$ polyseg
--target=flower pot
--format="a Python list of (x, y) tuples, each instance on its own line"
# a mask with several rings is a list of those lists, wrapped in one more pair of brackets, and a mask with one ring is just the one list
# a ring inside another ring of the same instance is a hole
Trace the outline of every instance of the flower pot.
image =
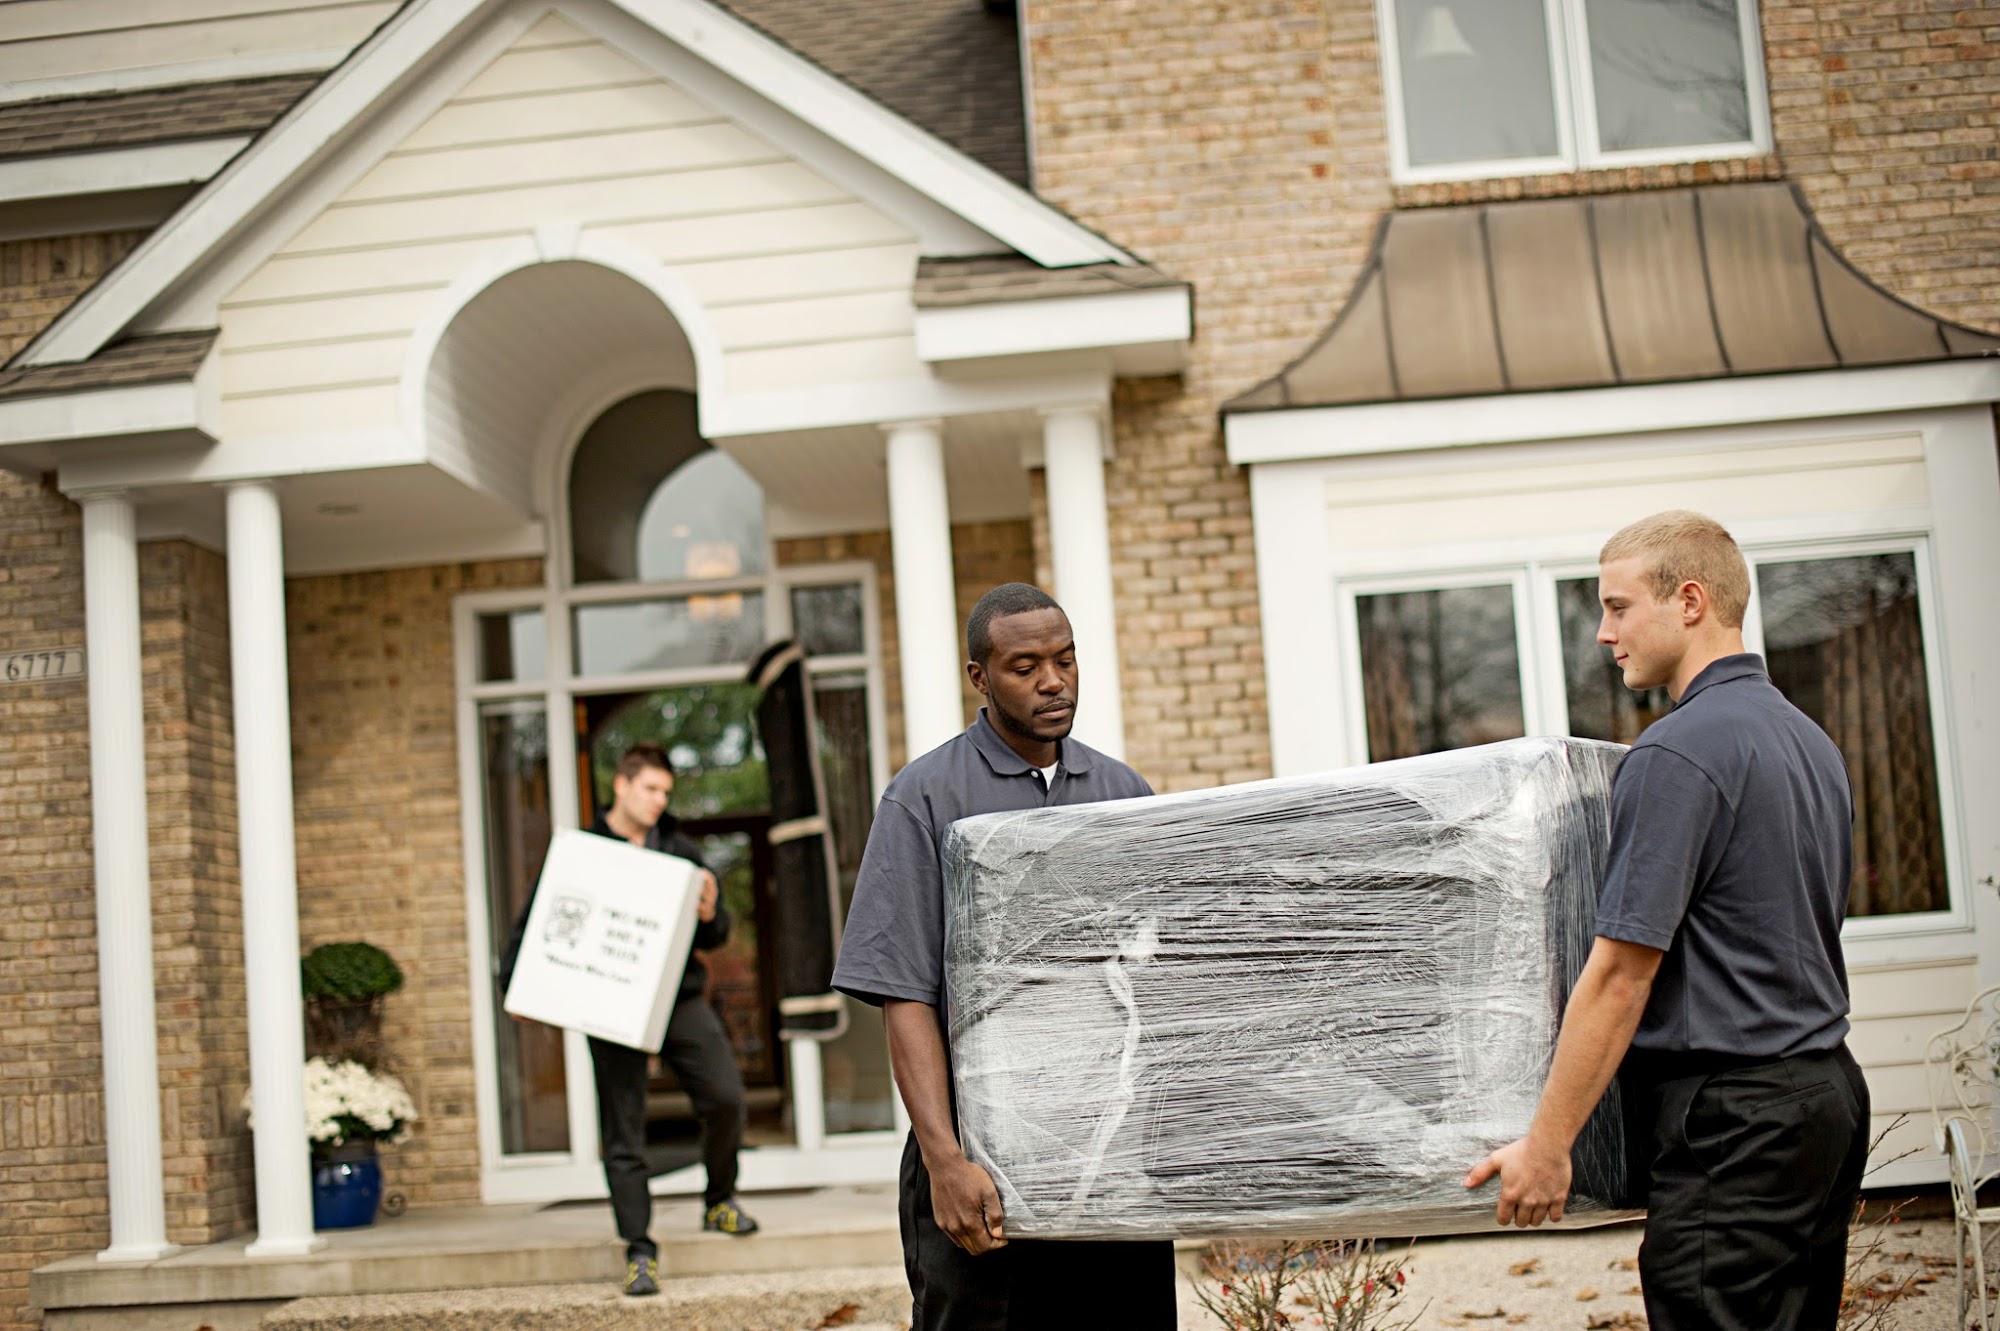
[(314, 1154), (312, 1168), (314, 1226), (319, 1230), (365, 1227), (374, 1223), (382, 1195), (382, 1178), (374, 1141), (345, 1143)]

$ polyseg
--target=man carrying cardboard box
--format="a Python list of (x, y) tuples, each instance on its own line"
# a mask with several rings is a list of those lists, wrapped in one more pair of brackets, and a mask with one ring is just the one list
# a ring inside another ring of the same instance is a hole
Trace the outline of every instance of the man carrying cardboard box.
[[(713, 874), (702, 866), (694, 938), (659, 1054), (688, 1094), (701, 1127), (707, 1185), (704, 1195), (704, 1230), (742, 1236), (756, 1232), (758, 1223), (743, 1211), (734, 1194), (745, 1119), (745, 1090), (727, 1034), (705, 991), (707, 972), (697, 953), (726, 943), (732, 923)], [(649, 1235), (652, 1204), (644, 1152), (649, 1052), (590, 1036), (605, 1175), (618, 1232), (627, 1245), (626, 1294), (640, 1296), (658, 1293), (658, 1248)], [(699, 849), (666, 811), (674, 781), (668, 756), (659, 746), (639, 743), (622, 754), (613, 778), (613, 802), (590, 831), (702, 865)], [(503, 953), (501, 987), (508, 987), (534, 902), (530, 896)]]
[(908, 764), (885, 790), (865, 850), (834, 976), (834, 988), (884, 1009), (893, 1069), (913, 1126), (900, 1169), (899, 1212), (906, 1270), (913, 1294), (913, 1331), (1042, 1331), (1062, 1327), (1116, 1327), (1123, 1331), (1172, 1331), (1176, 1324), (1173, 1253), (1170, 1242), (1007, 1241), (998, 1190), (985, 1170), (967, 1158), (958, 1140), (945, 1024), (942, 842), (952, 822), (969, 815), (1147, 796), (1153, 791), (1131, 768), (1070, 738), (1077, 699), (1078, 664), (1069, 621), (1058, 605), (1039, 589), (1018, 582), (993, 589), (976, 606), (967, 625), (968, 678), (987, 703), (968, 730)]

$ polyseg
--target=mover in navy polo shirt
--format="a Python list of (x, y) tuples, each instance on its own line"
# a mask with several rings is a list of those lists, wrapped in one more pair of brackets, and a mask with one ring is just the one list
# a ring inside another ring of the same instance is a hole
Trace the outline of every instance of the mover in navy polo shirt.
[(967, 623), (968, 677), (987, 702), (968, 731), (906, 765), (883, 794), (868, 841), (843, 936), (833, 985), (857, 999), (883, 1007), (895, 1076), (913, 1125), (900, 1172), (899, 1214), (916, 1331), (1057, 1331), (1064, 1327), (1172, 1331), (1176, 1324), (1172, 1246), (1167, 1242), (1007, 1242), (999, 1196), (988, 1173), (965, 1157), (957, 1138), (944, 1024), (942, 841), (952, 821), (971, 815), (1151, 795), (1151, 788), (1132, 769), (1069, 738), (1077, 700), (1077, 665), (1070, 624), (1053, 600), (1027, 584), (1006, 584), (982, 597)]
[(1848, 1233), (1867, 1153), (1868, 1089), (1846, 1047), (1848, 992), (1839, 935), (1850, 882), (1852, 802), (1844, 761), (1827, 735), (1780, 694), (1740, 637), (1749, 570), (1728, 532), (1700, 515), (1674, 511), (1643, 520), (1615, 535), (1600, 554), (1601, 642), (1611, 647), (1630, 689), (1666, 687), (1678, 706), (1639, 737), (1613, 783), (1611, 847), (1598, 911), (1597, 942), (1567, 1008), (1553, 1067), (1530, 1133), (1470, 1171), (1468, 1187), (1501, 1175), (1498, 1222), (1529, 1226), (1562, 1218), (1575, 1134), (1617, 1072), (1635, 1172), (1649, 1211), (1639, 1262), (1649, 1323), (1657, 1331), (1699, 1327), (1751, 1331), (1835, 1327)]

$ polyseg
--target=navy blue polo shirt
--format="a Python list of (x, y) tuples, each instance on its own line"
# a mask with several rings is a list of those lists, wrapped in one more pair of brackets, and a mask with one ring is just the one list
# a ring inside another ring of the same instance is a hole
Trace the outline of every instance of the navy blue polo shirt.
[(944, 1004), (944, 888), (941, 853), (944, 838), (953, 821), (969, 816), (1152, 795), (1151, 787), (1130, 767), (1069, 737), (1059, 741), (1059, 760), (1051, 784), (1044, 786), (1042, 773), (1009, 747), (989, 722), (984, 708), (967, 731), (908, 764), (891, 782), (878, 806), (849, 908), (833, 980), (835, 989), (875, 1006), (887, 999), (913, 1000), (941, 1008)]
[(1772, 685), (1760, 656), (1742, 653), (1713, 661), (1691, 682), (1674, 710), (1646, 729), (1620, 767), (1613, 784), (1611, 842), (1597, 921), (1597, 935), (1666, 952), (1633, 1043), (1634, 1050), (1774, 1058), (1834, 1048), (1848, 1031), (1848, 989), (1840, 936), (1852, 870), (1852, 800), (1845, 762), (1829, 736)]

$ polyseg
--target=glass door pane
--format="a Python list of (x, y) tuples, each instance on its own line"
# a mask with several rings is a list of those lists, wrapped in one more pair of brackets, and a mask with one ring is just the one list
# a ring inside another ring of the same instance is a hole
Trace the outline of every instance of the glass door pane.
[(1526, 734), (1512, 584), (1356, 596), (1369, 760), (1379, 761), (1521, 737)]
[(501, 1148), (504, 1154), (568, 1151), (569, 1135), (562, 1031), (539, 1023), (516, 1021), (503, 1011), (496, 969), (500, 954), (532, 891), (548, 847), (552, 830), (546, 718), (539, 701), (518, 700), (483, 704), (479, 712), (485, 823), (489, 938), (496, 963), (492, 996), (499, 1093)]
[[(813, 682), (820, 764), (836, 852), (842, 921), (849, 907), (874, 808), (866, 673), (856, 671), (816, 677)], [(893, 1090), (885, 1032), (879, 1008), (849, 1001), (847, 1031), (822, 1046), (826, 1128), (831, 1133), (893, 1129)]]
[(649, 671), (748, 663), (764, 643), (766, 631), (762, 593), (733, 591), (644, 601), (595, 604), (578, 607), (573, 613), (576, 672), (585, 676), (612, 676)]
[(1774, 684), (1832, 736), (1846, 760), (1854, 801), (1854, 869), (1848, 908), (1852, 916), (1934, 911), (1949, 906), (1944, 840), (1915, 555), (1904, 552), (1757, 564), (1767, 662)]
[[(708, 995), (722, 1019), (745, 1082), (749, 1111), (747, 1145), (775, 1144), (791, 1140), (785, 1121), (785, 1065), (774, 1037), (777, 1007), (768, 843), (770, 793), (764, 754), (756, 734), (756, 690), (748, 684), (722, 681), (629, 693), (597, 695), (577, 700), (579, 782), (583, 820), (591, 822), (611, 805), (616, 763), (633, 744), (656, 744), (667, 752), (676, 774), (669, 809), (715, 873), (732, 918), (731, 934), (721, 947), (698, 954), (709, 972)], [(661, 1171), (694, 1161), (698, 1127), (675, 1077), (663, 1066), (649, 1084), (649, 1159)]]
[(1596, 577), (1558, 579), (1556, 587), (1570, 736), (1631, 744), (1650, 724), (1671, 709), (1671, 700), (1664, 687), (1638, 692), (1628, 689), (1609, 649), (1596, 642), (1602, 614)]

